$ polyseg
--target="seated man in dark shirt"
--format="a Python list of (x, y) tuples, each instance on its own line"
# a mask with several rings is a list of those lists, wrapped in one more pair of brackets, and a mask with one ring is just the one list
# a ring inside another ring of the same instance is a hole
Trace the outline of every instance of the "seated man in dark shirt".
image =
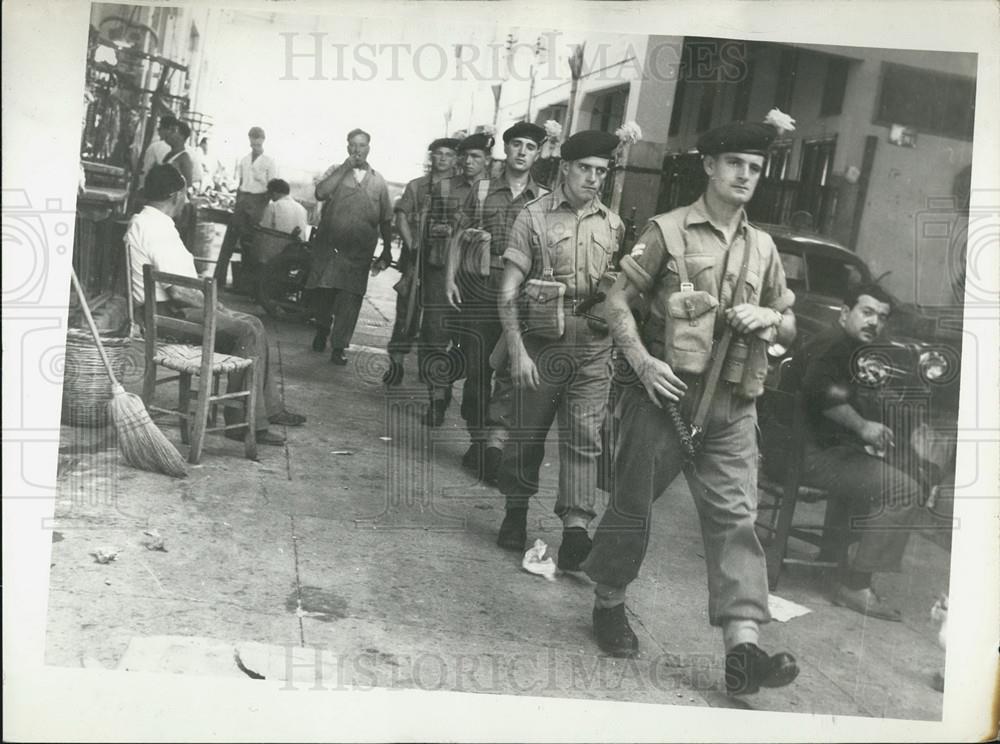
[(892, 465), (887, 458), (895, 446), (893, 430), (882, 422), (878, 405), (868, 405), (857, 367), (860, 350), (881, 335), (892, 308), (892, 299), (876, 284), (857, 287), (844, 299), (837, 325), (806, 343), (796, 356), (793, 374), (804, 394), (808, 427), (803, 477), (806, 483), (826, 490), (831, 499), (847, 500), (850, 514), (850, 534), (843, 537), (854, 543), (833, 594), (833, 602), (872, 617), (900, 621), (900, 613), (872, 590), (872, 573), (898, 571), (918, 509), (919, 485), (906, 473)]

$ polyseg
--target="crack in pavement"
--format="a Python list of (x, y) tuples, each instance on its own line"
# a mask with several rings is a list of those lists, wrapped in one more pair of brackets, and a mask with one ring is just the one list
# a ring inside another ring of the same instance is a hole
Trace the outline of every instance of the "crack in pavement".
[[(275, 344), (277, 355), (277, 361), (278, 385), (280, 393), (280, 398), (282, 406), (282, 410), (286, 410), (285, 391), (285, 383), (282, 352), (280, 340), (275, 339)], [(287, 480), (293, 480), (291, 472), (290, 459), (290, 453), (287, 440), (287, 426), (282, 427), (286, 438), (282, 448), (284, 455), (285, 465)], [(263, 406), (263, 400), (259, 403)]]
[(289, 514), (293, 552), (295, 575), (295, 588), (297, 604), (296, 616), (299, 625), (300, 645), (306, 647), (304, 632), (302, 598), (302, 587), (299, 570), (298, 537), (296, 533), (295, 520), (294, 514)]

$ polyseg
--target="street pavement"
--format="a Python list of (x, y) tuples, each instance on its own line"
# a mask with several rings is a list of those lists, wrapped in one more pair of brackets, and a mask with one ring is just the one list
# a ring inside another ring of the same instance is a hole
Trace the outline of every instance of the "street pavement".
[[(682, 478), (654, 506), (654, 532), (640, 578), (629, 589), (628, 611), (643, 652), (635, 661), (602, 656), (591, 637), (592, 584), (582, 576), (564, 573), (551, 582), (522, 570), (519, 558), (494, 545), (504, 501), (496, 490), (476, 483), (458, 464), (468, 442), (458, 413), (459, 389), (442, 428), (429, 430), (420, 423), (427, 396), (417, 380), (415, 358), (408, 356), (404, 384), (388, 394), (380, 383), (394, 308), (394, 269), (372, 280), (346, 368), (309, 349), (313, 328), (266, 318), (288, 408), (310, 417), (305, 427), (287, 429), (284, 447), (262, 447), (257, 463), (243, 458), (242, 444), (209, 434), (202, 460), (183, 481), (131, 469), (120, 462), (108, 430), (62, 428), (47, 624), (47, 664), (286, 679), (303, 688), (389, 687), (931, 720), (941, 719), (942, 695), (931, 688), (931, 677), (945, 663), (929, 608), (948, 585), (950, 554), (920, 534), (911, 539), (902, 575), (877, 577), (877, 588), (905, 612), (902, 624), (867, 618), (829, 603), (823, 573), (793, 566), (783, 575), (777, 595), (810, 609), (810, 613), (764, 627), (762, 647), (792, 651), (802, 672), (792, 686), (734, 700), (723, 693), (721, 633), (709, 627), (703, 549), (694, 507)], [(529, 518), (529, 542), (540, 538), (556, 551), (562, 527), (552, 512), (558, 463), (553, 436)], [(98, 564), (91, 553), (104, 546), (121, 550), (115, 561)], [(185, 455), (176, 424), (163, 419), (161, 428)], [(137, 367), (126, 383), (138, 391), (142, 351), (136, 350)], [(245, 298), (225, 293), (224, 302), (251, 311)], [(165, 384), (159, 394), (168, 403), (177, 388)]]

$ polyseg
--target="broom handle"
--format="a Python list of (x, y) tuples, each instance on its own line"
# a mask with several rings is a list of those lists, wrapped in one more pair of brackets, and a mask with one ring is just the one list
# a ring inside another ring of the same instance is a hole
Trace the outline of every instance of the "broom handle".
[(119, 383), (114, 374), (109, 360), (107, 356), (94, 321), (91, 314), (88, 303), (75, 271), (71, 267), (71, 277), (73, 286), (80, 300), (83, 311), (106, 371), (113, 385), (118, 387)]

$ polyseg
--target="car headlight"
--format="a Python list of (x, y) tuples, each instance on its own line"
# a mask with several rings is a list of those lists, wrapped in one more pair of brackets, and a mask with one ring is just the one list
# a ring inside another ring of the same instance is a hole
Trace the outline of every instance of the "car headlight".
[(855, 360), (856, 375), (859, 382), (868, 386), (875, 387), (883, 385), (891, 375), (892, 369), (888, 359), (880, 353), (868, 351), (859, 355)]
[(950, 364), (946, 357), (941, 353), (937, 351), (926, 351), (920, 354), (918, 367), (921, 375), (924, 379), (930, 382), (936, 382), (941, 380), (946, 377), (950, 369)]

